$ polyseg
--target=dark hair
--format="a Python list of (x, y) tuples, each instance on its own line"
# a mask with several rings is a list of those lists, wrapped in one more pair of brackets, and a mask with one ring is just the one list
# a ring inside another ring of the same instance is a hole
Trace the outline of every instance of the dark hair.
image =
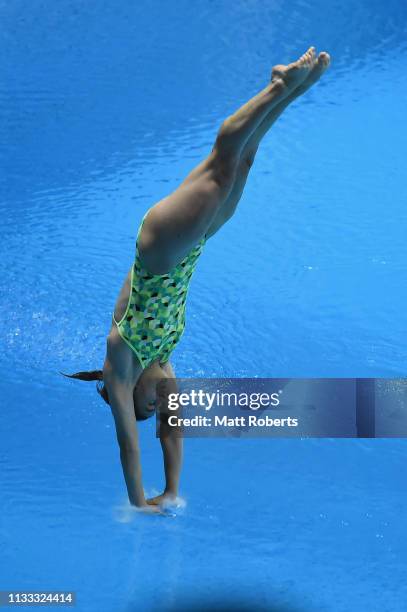
[(102, 370), (95, 370), (91, 371), (83, 371), (72, 374), (67, 374), (60, 372), (63, 376), (70, 378), (86, 381), (97, 381), (96, 389), (99, 394), (108, 405), (110, 405), (107, 391), (105, 386), (103, 382), (103, 374)]
[[(100, 396), (102, 397), (106, 404), (110, 405), (110, 404), (106, 387), (103, 382), (103, 370), (94, 370), (92, 371), (83, 371), (72, 374), (67, 374), (60, 372), (63, 376), (70, 378), (86, 381), (97, 381), (96, 389)], [(137, 414), (135, 409), (135, 416), (137, 421), (145, 420), (150, 417), (143, 417)]]

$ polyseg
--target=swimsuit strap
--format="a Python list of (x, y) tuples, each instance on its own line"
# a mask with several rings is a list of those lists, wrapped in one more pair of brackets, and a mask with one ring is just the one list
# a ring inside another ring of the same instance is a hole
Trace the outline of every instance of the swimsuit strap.
[(138, 253), (138, 241), (142, 227), (144, 223), (146, 217), (149, 211), (148, 209), (145, 214), (143, 216), (140, 224), (139, 227), (136, 238), (136, 253)]

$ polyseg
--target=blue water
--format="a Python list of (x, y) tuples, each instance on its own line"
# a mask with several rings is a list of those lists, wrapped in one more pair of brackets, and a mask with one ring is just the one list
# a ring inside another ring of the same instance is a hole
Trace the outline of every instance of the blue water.
[[(213, 609), (267, 609), (275, 612), (348, 611), (392, 612), (407, 609), (406, 550), (405, 442), (401, 440), (187, 440), (181, 493), (187, 504), (174, 518), (143, 517), (128, 509), (110, 413), (90, 385), (63, 381), (56, 372), (101, 368), (113, 304), (132, 260), (136, 230), (146, 209), (174, 188), (209, 151), (222, 120), (266, 84), (273, 63), (291, 61), (312, 44), (331, 53), (333, 63), (323, 80), (286, 112), (262, 143), (236, 216), (207, 245), (191, 285), (186, 332), (172, 359), (178, 376), (304, 377), (345, 376), (406, 376), (407, 278), (405, 149), (407, 81), (406, 5), (402, 0), (318, 1), (152, 1), (24, 2), (1, 3), (1, 171), (0, 320), (1, 474), (0, 589), (77, 590), (77, 609), (90, 612)], [(160, 452), (152, 422), (140, 426), (145, 489), (159, 492), (163, 484)]]

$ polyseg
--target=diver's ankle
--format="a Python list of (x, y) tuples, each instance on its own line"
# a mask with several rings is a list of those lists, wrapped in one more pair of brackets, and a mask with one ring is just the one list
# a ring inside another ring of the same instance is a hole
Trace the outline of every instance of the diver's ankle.
[(174, 487), (167, 487), (164, 489), (163, 496), (169, 497), (173, 497), (176, 498), (178, 495), (178, 489)]

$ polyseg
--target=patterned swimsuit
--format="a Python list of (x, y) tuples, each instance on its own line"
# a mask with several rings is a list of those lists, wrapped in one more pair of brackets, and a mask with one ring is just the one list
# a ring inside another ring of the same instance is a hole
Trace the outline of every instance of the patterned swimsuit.
[(136, 240), (136, 256), (131, 272), (130, 293), (127, 307), (123, 316), (118, 322), (113, 318), (120, 335), (136, 354), (143, 368), (147, 367), (158, 358), (161, 364), (167, 362), (182, 334), (185, 326), (185, 307), (189, 283), (206, 240), (202, 238), (198, 244), (193, 248), (181, 262), (166, 274), (151, 274), (141, 264), (138, 249), (138, 239), (146, 215), (144, 215)]

